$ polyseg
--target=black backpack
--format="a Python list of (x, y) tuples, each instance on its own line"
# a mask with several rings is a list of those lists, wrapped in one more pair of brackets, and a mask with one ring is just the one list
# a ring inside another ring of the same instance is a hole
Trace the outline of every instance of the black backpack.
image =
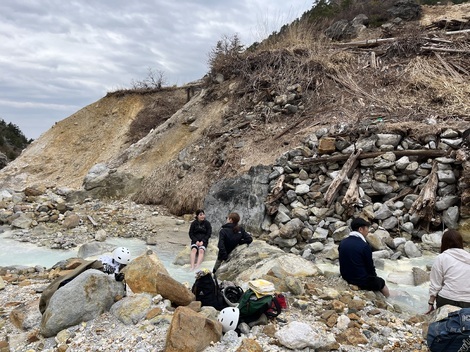
[(227, 306), (216, 279), (213, 278), (211, 273), (207, 273), (207, 274), (196, 279), (192, 287), (192, 291), (196, 297), (196, 300), (201, 302), (202, 306), (211, 306), (218, 310), (221, 310)]
[(431, 352), (447, 352), (470, 351), (470, 308), (464, 308), (457, 311), (449, 313), (447, 318), (442, 320), (431, 323), (428, 328), (427, 341), (428, 346)]

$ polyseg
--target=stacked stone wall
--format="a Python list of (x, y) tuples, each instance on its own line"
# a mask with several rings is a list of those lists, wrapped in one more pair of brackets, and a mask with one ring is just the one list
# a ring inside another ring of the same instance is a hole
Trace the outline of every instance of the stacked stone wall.
[[(303, 146), (290, 151), (279, 158), (269, 176), (271, 192), (267, 200), (267, 216), (262, 228), (268, 232), (265, 239), (288, 251), (313, 253), (336, 247), (337, 243), (349, 233), (349, 222), (352, 217), (361, 216), (371, 222), (373, 235), (369, 242), (377, 238), (374, 250), (386, 250), (390, 256), (405, 254), (409, 256), (416, 255), (425, 246), (438, 247), (443, 230), (447, 228), (459, 229), (469, 218), (468, 203), (463, 196), (468, 188), (463, 168), (468, 168), (469, 153), (460, 131), (449, 129), (435, 135), (427, 135), (419, 141), (399, 134), (381, 133), (361, 136), (353, 143), (346, 138), (330, 136), (325, 128), (308, 137)], [(325, 196), (333, 182), (337, 178), (350, 154), (361, 149), (356, 166), (352, 168), (329, 206), (326, 203)], [(436, 188), (431, 187), (433, 199), (420, 207), (420, 194), (431, 181), (433, 166), (435, 164)], [(346, 204), (345, 197), (351, 182), (351, 173), (359, 169), (356, 192), (358, 196), (352, 204)], [(412, 242), (409, 253), (404, 249), (406, 242)]]

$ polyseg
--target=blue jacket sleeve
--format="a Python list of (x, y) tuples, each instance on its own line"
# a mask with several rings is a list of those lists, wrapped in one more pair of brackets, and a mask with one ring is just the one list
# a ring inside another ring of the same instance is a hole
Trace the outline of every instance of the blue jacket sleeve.
[(368, 244), (366, 247), (365, 245), (363, 252), (364, 258), (365, 268), (369, 276), (377, 276), (374, 263), (372, 257), (372, 251), (370, 246)]

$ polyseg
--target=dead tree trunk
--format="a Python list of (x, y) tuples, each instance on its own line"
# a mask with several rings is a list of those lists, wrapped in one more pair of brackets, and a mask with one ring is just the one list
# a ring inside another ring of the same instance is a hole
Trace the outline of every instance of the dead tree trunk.
[(438, 184), (437, 167), (437, 163), (438, 162), (434, 161), (430, 175), (428, 180), (426, 184), (421, 191), (418, 197), (412, 205), (410, 211), (411, 214), (417, 213), (419, 216), (429, 224), (435, 216), (434, 208), (436, 200), (436, 192)]
[(351, 154), (348, 159), (343, 166), (342, 170), (340, 172), (330, 185), (325, 195), (326, 206), (329, 207), (335, 199), (341, 187), (343, 182), (346, 178), (351, 176), (352, 172), (354, 171), (358, 164), (358, 158), (362, 151), (362, 149), (358, 149), (358, 150)]
[(266, 206), (266, 210), (269, 215), (272, 215), (277, 212), (279, 205), (277, 201), (282, 195), (283, 193), (283, 184), (285, 179), (285, 175), (284, 174), (280, 176), (279, 176), (273, 189), (271, 193), (267, 196), (265, 204)]
[(357, 206), (355, 205), (360, 205), (363, 203), (360, 199), (359, 191), (358, 186), (358, 182), (360, 174), (360, 170), (356, 169), (352, 177), (346, 193), (342, 201), (342, 205), (346, 207)]

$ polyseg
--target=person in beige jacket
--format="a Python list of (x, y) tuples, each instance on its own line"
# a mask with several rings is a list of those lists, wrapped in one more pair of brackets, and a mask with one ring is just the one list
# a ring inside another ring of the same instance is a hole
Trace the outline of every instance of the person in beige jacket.
[(428, 313), (435, 309), (447, 304), (463, 308), (470, 308), (470, 286), (468, 283), (470, 276), (470, 253), (463, 249), (463, 240), (461, 234), (455, 230), (447, 230), (443, 235), (441, 242), (441, 252), (437, 257), (434, 262), (431, 269), (428, 307)]

